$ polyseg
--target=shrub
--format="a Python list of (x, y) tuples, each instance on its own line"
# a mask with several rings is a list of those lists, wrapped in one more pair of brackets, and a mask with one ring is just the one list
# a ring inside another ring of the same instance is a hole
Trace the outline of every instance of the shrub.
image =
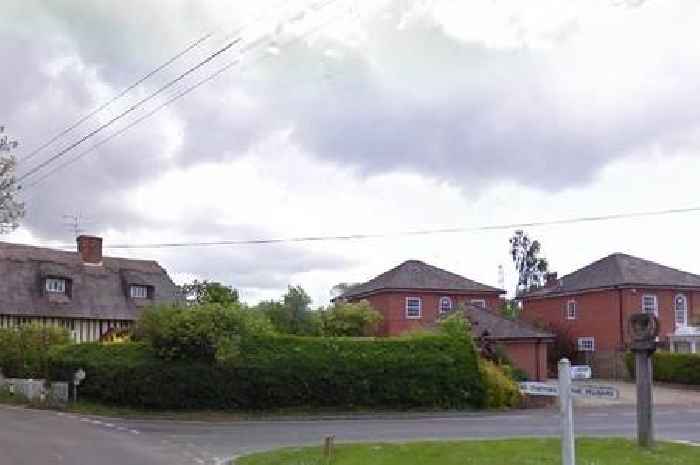
[[(681, 384), (696, 385), (700, 385), (700, 355), (694, 354), (687, 354), (664, 352), (656, 352), (653, 357), (653, 370), (654, 379), (658, 381)], [(635, 371), (635, 358), (633, 353), (627, 353), (626, 358), (627, 368), (634, 378)]]
[(16, 328), (0, 329), (0, 368), (5, 376), (23, 378), (45, 378), (48, 371), (48, 349), (53, 346), (70, 343), (70, 338), (68, 333), (65, 329), (52, 327), (44, 327), (36, 325), (29, 325)]
[(486, 400), (486, 406), (490, 408), (498, 408), (515, 407), (519, 405), (521, 401), (521, 397), (518, 386), (508, 371), (510, 367), (507, 366), (503, 368), (487, 360), (481, 360), (480, 367), (487, 395)]
[(322, 327), (323, 334), (326, 336), (346, 336), (351, 337), (372, 336), (376, 334), (379, 325), (383, 319), (382, 315), (374, 309), (368, 301), (363, 300), (355, 303), (338, 302), (321, 313)]
[(84, 368), (87, 377), (80, 387), (80, 395), (88, 400), (140, 408), (214, 408), (265, 409), (287, 407), (382, 407), (390, 408), (421, 407), (459, 408), (484, 406), (485, 393), (475, 351), (469, 339), (438, 336), (418, 338), (367, 340), (335, 338), (307, 338), (288, 336), (260, 336), (241, 339), (241, 352), (235, 363), (221, 363), (175, 359), (165, 362), (159, 359), (157, 351), (145, 344), (129, 343), (118, 345), (87, 344), (57, 348), (51, 352), (54, 379), (66, 379), (79, 368)]
[(158, 356), (166, 360), (199, 360), (207, 362), (233, 360), (239, 355), (240, 338), (256, 335), (273, 334), (273, 329), (269, 321), (262, 314), (244, 308), (237, 304), (226, 306), (218, 304), (205, 304), (190, 307), (172, 306), (160, 306), (147, 309), (136, 324), (135, 335), (151, 345)]

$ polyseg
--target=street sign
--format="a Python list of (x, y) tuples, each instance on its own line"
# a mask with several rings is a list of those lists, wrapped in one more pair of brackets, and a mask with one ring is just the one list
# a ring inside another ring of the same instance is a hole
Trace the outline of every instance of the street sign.
[(520, 382), (519, 384), (520, 392), (524, 394), (534, 395), (553, 396), (559, 396), (559, 386), (551, 384), (542, 383), (538, 382)]
[(571, 367), (571, 378), (576, 380), (583, 379), (591, 379), (592, 375), (591, 367), (587, 365), (576, 365)]
[(571, 385), (571, 394), (577, 397), (594, 398), (601, 399), (614, 400), (619, 398), (619, 392), (614, 386), (594, 385)]

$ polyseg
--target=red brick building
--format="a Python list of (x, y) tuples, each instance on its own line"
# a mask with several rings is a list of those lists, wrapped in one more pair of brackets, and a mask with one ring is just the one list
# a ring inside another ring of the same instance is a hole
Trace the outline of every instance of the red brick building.
[(624, 254), (617, 253), (606, 257), (559, 279), (553, 274), (549, 275), (545, 287), (527, 293), (520, 297), (523, 305), (522, 317), (532, 322), (550, 326), (563, 337), (569, 337), (576, 346), (578, 362), (590, 362), (597, 376), (619, 377), (625, 373), (620, 359), (629, 342), (627, 322), (631, 313), (644, 312), (657, 314), (660, 322), (660, 340), (662, 347), (680, 351), (691, 351), (696, 343), (684, 336), (694, 332), (692, 325), (694, 315), (700, 315), (700, 276), (671, 268), (643, 259)]
[(364, 283), (354, 286), (337, 298), (349, 301), (367, 300), (384, 318), (379, 333), (384, 336), (396, 336), (417, 328), (434, 326), (439, 319), (460, 306), (464, 306), (466, 315), (472, 322), (473, 336), (482, 340), (489, 340), (502, 345), (515, 365), (528, 373), (532, 379), (543, 379), (546, 375), (546, 344), (552, 341), (552, 334), (537, 330), (524, 323), (510, 321), (500, 316), (504, 290), (476, 282), (461, 276), (416, 260), (410, 260)]

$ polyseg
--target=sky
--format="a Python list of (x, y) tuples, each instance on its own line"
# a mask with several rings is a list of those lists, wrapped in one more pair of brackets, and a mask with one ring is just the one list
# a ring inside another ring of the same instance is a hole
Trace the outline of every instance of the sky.
[[(110, 250), (108, 245), (259, 239), (352, 234), (388, 234), (403, 231), (508, 224), (699, 206), (700, 150), (700, 41), (700, 4), (692, 0), (507, 1), (489, 0), (273, 0), (65, 1), (5, 0), (0, 18), (0, 124), (19, 142), (17, 174), (34, 173), (22, 180), (26, 214), (21, 227), (0, 240), (54, 246), (73, 243), (74, 234), (63, 215), (81, 215), (83, 232), (103, 236), (106, 254), (158, 260), (177, 282), (206, 278), (235, 286), (247, 302), (280, 297), (288, 285), (304, 286), (318, 306), (327, 304), (333, 284), (366, 280), (409, 259), (419, 259), (489, 285), (499, 285), (499, 266), (503, 266), (506, 289), (513, 290), (516, 278), (507, 243), (513, 229), (340, 241), (206, 247)], [(696, 249), (700, 212), (525, 229), (540, 242), (551, 269), (563, 275), (613, 252), (625, 252), (700, 274), (700, 252)], [(33, 151), (204, 36), (198, 45), (39, 152)], [(136, 108), (138, 102), (237, 38), (234, 45)], [(146, 119), (140, 119), (182, 91), (232, 62), (232, 67)], [(72, 149), (72, 145), (129, 109), (127, 114)]]

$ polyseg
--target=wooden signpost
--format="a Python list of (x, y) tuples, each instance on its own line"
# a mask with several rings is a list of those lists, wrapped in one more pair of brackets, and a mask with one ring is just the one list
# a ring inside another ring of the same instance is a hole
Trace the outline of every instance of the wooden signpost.
[(653, 355), (657, 347), (656, 338), (659, 332), (658, 320), (653, 314), (639, 313), (631, 316), (629, 322), (629, 330), (632, 336), (631, 348), (635, 355), (635, 366), (637, 401), (637, 434), (639, 446), (648, 448), (654, 446), (653, 407), (652, 389), (653, 385)]
[(583, 384), (572, 384), (572, 368), (568, 359), (564, 358), (559, 361), (558, 368), (558, 385), (536, 382), (526, 382), (520, 383), (520, 392), (531, 395), (558, 396), (560, 400), (561, 426), (561, 441), (562, 465), (575, 465), (575, 454), (572, 397), (596, 398), (612, 400), (619, 398), (619, 391), (612, 386)]

